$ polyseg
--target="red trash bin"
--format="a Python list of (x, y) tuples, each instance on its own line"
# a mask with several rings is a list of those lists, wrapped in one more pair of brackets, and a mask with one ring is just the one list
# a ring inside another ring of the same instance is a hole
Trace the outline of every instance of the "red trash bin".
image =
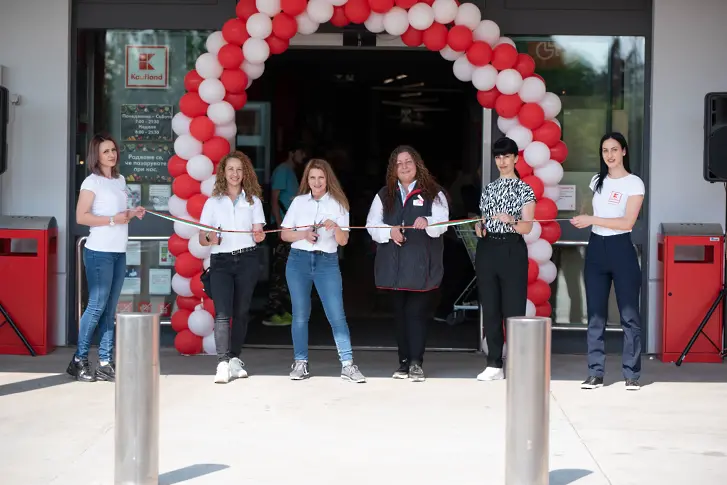
[(55, 217), (7, 216), (0, 216), (0, 354), (35, 354), (44, 355), (53, 351), (55, 347), (57, 292), (56, 286), (58, 233)]

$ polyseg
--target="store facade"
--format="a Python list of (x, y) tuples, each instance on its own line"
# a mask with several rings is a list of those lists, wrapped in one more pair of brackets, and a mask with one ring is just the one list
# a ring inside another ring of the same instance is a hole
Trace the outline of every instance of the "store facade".
[[(81, 0), (54, 2), (52, 6), (37, 0), (14, 1), (0, 22), (0, 64), (8, 66), (2, 82), (22, 97), (10, 127), (10, 170), (1, 178), (2, 214), (55, 215), (64, 237), (60, 250), (65, 258), (58, 275), (60, 292), (59, 344), (73, 343), (84, 298), (84, 280), (77, 254), (87, 230), (74, 224), (74, 207), (85, 170), (83, 163), (88, 137), (102, 129), (125, 141), (125, 164), (146, 166), (143, 178), (127, 180), (142, 205), (162, 211), (172, 183), (164, 163), (172, 151), (170, 117), (184, 91), (183, 78), (203, 51), (207, 36), (235, 14), (235, 0), (167, 0), (163, 1)], [(655, 243), (660, 222), (724, 221), (724, 193), (701, 179), (701, 123), (696, 128), (692, 122), (702, 118), (702, 97), (727, 82), (727, 71), (716, 60), (726, 57), (704, 31), (727, 7), (705, 0), (699, 13), (676, 0), (628, 0), (584, 2), (576, 0), (481, 0), (475, 3), (519, 48), (536, 59), (536, 70), (563, 102), (562, 126), (569, 153), (562, 185), (569, 187), (569, 199), (559, 209), (559, 218), (590, 211), (587, 183), (598, 166), (598, 140), (606, 130), (622, 131), (629, 139), (632, 170), (645, 180), (648, 196), (633, 235), (643, 270), (642, 313), (645, 324), (644, 351), (655, 352), (660, 324), (659, 278)], [(164, 288), (173, 265), (164, 242), (174, 231), (168, 222), (150, 217), (131, 228), (131, 256), (124, 301), (129, 309), (169, 312), (174, 301), (172, 291)], [(565, 222), (553, 256), (560, 273), (553, 287), (554, 351), (581, 352), (584, 345), (585, 302), (582, 278), (583, 254), (588, 231), (577, 231)], [(238, 116), (238, 146), (252, 156), (261, 181), (267, 182), (278, 156), (273, 95), (262, 89)], [(383, 36), (361, 47), (351, 46), (341, 30), (327, 25), (315, 35), (295, 40), (291, 49), (314, 49), (321, 54), (339, 49), (378, 51), (402, 48)], [(478, 124), (473, 125), (471, 160), (481, 165), (483, 180), (488, 181), (495, 175), (488, 155), (483, 156), (483, 146), (499, 135), (494, 113), (481, 109)], [(154, 46), (156, 60), (163, 59), (162, 78), (142, 81), (127, 64), (129, 48)], [(169, 140), (159, 135), (150, 143), (142, 139), (154, 131), (127, 122), (138, 110), (153, 111), (161, 121), (154, 129), (169, 130)], [(34, 5), (46, 12), (43, 28), (36, 37), (14, 28), (13, 23), (31, 22)], [(619, 351), (621, 338), (614, 297), (607, 341), (611, 351)], [(478, 348), (479, 338), (466, 345), (449, 347)], [(725, 36), (715, 24), (712, 37)], [(39, 151), (40, 140), (48, 140), (46, 150)], [(6, 36), (12, 36), (13, 50), (7, 46)], [(449, 70), (447, 62), (431, 68)], [(677, 31), (691, 33), (675, 40)], [(683, 66), (674, 73), (673, 63)]]

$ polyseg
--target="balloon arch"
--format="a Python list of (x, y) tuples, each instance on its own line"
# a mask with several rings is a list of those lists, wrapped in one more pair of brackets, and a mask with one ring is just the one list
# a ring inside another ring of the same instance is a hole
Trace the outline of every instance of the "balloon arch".
[[(412, 47), (424, 46), (451, 62), (455, 77), (464, 82), (471, 82), (477, 90), (477, 100), (484, 107), (498, 112), (498, 128), (516, 142), (521, 152), (517, 168), (523, 180), (533, 188), (536, 196), (536, 219), (545, 220), (556, 218), (556, 207), (567, 149), (561, 138), (561, 128), (556, 118), (562, 107), (557, 95), (547, 91), (542, 77), (534, 73), (536, 63), (528, 54), (518, 54), (513, 40), (500, 35), (498, 24), (482, 18), (479, 8), (470, 2), (461, 4), (456, 0), (241, 0), (236, 6), (236, 16), (225, 23), (221, 30), (211, 34), (206, 41), (207, 52), (200, 55), (193, 69), (184, 78), (186, 93), (182, 96), (173, 122), (175, 155), (168, 161), (168, 170), (173, 179), (173, 194), (169, 202), (169, 212), (176, 217), (197, 221), (214, 185), (216, 165), (234, 144), (236, 134), (235, 111), (242, 109), (247, 100), (246, 89), (263, 74), (265, 62), (270, 55), (283, 53), (294, 36), (313, 34), (322, 23), (329, 22), (338, 27), (362, 23), (371, 32), (400, 36), (403, 43)], [(169, 250), (176, 258), (172, 285), (177, 297), (177, 308), (172, 317), (176, 349), (182, 354), (215, 353), (213, 325), (214, 306), (204, 293), (200, 279), (201, 271), (209, 266), (209, 248), (199, 245), (196, 228), (175, 222), (173, 235), (169, 238)], [(525, 237), (530, 257), (527, 315), (551, 316), (550, 285), (556, 277), (556, 267), (551, 261), (553, 243), (559, 239), (561, 232), (558, 222), (535, 222), (531, 233)]]

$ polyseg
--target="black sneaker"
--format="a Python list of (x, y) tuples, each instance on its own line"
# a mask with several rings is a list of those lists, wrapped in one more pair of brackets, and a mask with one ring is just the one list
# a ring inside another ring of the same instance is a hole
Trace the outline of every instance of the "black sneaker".
[(581, 389), (594, 389), (599, 388), (603, 386), (603, 378), (601, 377), (589, 376), (581, 385)]
[(640, 390), (640, 385), (637, 379), (626, 379), (625, 382), (626, 390)]
[(95, 376), (97, 380), (101, 381), (114, 382), (115, 380), (115, 369), (113, 363), (108, 363), (104, 365), (100, 365), (96, 370)]
[(92, 382), (96, 381), (96, 377), (93, 372), (87, 359), (79, 359), (74, 355), (66, 370), (68, 374), (78, 381), (83, 382)]
[(408, 376), (411, 382), (421, 382), (425, 381), (424, 373), (421, 365), (417, 364), (412, 364), (409, 368), (408, 372)]
[(395, 379), (404, 379), (408, 378), (409, 374), (409, 365), (407, 361), (402, 361), (401, 363), (400, 361), (400, 366), (398, 368), (394, 373), (392, 377)]

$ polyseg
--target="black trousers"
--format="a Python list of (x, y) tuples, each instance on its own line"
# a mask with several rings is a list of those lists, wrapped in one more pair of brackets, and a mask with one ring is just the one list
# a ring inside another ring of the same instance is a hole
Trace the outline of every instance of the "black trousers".
[(606, 354), (604, 338), (607, 321), (609, 298), (612, 282), (614, 286), (624, 337), (622, 359), (622, 372), (625, 379), (639, 379), (641, 369), (641, 338), (640, 305), (641, 271), (634, 246), (628, 233), (609, 236), (601, 236), (592, 233), (586, 251), (584, 274), (586, 294), (588, 321), (587, 339), (589, 375), (603, 378)]
[(488, 234), (478, 241), (476, 256), (476, 268), (479, 302), (482, 306), (484, 329), (488, 350), (487, 367), (503, 368), (502, 356), (504, 343), (504, 319), (515, 316), (524, 316), (526, 311), (528, 276), (528, 257), (527, 246), (522, 236), (515, 234)]
[(239, 356), (246, 337), (249, 319), (249, 310), (254, 289), (258, 281), (260, 268), (260, 259), (258, 251), (254, 250), (235, 255), (230, 253), (212, 254), (210, 265), (210, 280), (212, 297), (216, 310), (214, 329), (217, 357), (220, 362)]
[(426, 345), (427, 326), (432, 317), (431, 292), (400, 291), (393, 291), (393, 302), (396, 321), (396, 336), (399, 361), (411, 364), (422, 364)]

